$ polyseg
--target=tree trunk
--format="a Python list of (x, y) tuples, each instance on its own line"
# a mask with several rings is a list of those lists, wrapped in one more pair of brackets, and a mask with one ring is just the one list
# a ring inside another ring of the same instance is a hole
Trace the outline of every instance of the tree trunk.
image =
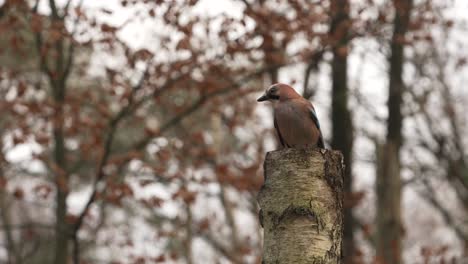
[[(54, 143), (53, 158), (56, 168), (51, 172), (55, 174), (56, 196), (55, 198), (56, 202), (55, 215), (56, 219), (55, 228), (55, 245), (54, 264), (64, 264), (69, 262), (69, 251), (70, 227), (67, 221), (67, 199), (69, 191), (69, 177), (67, 167), (67, 152), (65, 144), (66, 140), (64, 130), (64, 110), (67, 87), (67, 81), (73, 62), (73, 41), (66, 45), (66, 39), (65, 34), (53, 42), (52, 50), (42, 55), (43, 44), (41, 32), (38, 32), (36, 43), (38, 50), (38, 54), (41, 58), (39, 62), (41, 70), (48, 78), (54, 103), (53, 136)], [(49, 3), (51, 11), (50, 15), (51, 29), (55, 27), (59, 30), (66, 32), (64, 17), (59, 15), (59, 11), (55, 0), (50, 0)]]
[[(330, 30), (330, 36), (333, 54), (332, 69), (332, 149), (340, 150), (343, 154), (344, 162), (346, 165), (344, 177), (344, 197), (350, 197), (352, 193), (352, 159), (353, 137), (353, 127), (351, 115), (348, 106), (347, 58), (349, 38), (349, 28), (351, 23), (349, 17), (349, 0), (333, 0), (331, 3), (331, 10), (332, 18)], [(353, 256), (355, 252), (354, 233), (354, 219), (352, 213), (352, 206), (345, 204), (344, 211), (344, 235), (343, 239), (344, 259), (346, 264), (354, 263)]]
[[(66, 86), (66, 77), (63, 72), (59, 77), (49, 76), (55, 107), (53, 126), (54, 150), (53, 154), (54, 162), (58, 169), (55, 173), (56, 197), (56, 204), (55, 213), (56, 217), (55, 232), (55, 239), (56, 243), (55, 248), (55, 264), (61, 264), (68, 263), (70, 231), (69, 225), (67, 222), (67, 199), (69, 190), (68, 181), (69, 181), (67, 167), (64, 127), (64, 121), (65, 119), (63, 114), (65, 102)], [(57, 66), (56, 72), (60, 72), (62, 63), (60, 58), (64, 56), (63, 44), (63, 40), (58, 40), (56, 44), (56, 52), (61, 55), (57, 57), (56, 68)]]
[(61, 169), (63, 174), (59, 173), (56, 177), (56, 208), (55, 213), (56, 217), (55, 232), (55, 263), (58, 264), (67, 263), (68, 255), (68, 250), (69, 230), (67, 222), (66, 223), (67, 206), (66, 202), (68, 194), (67, 186), (68, 184), (68, 177), (66, 176), (65, 159), (65, 148), (61, 125), (60, 125), (54, 129), (54, 133), (55, 147), (54, 158), (57, 165)]
[(265, 182), (258, 196), (258, 201), (261, 208), (260, 217), (264, 230), (264, 240), (263, 263), (268, 264), (279, 263), (283, 264), (292, 263), (296, 264), (307, 263), (335, 264), (342, 263), (343, 205), (343, 173), (344, 167), (341, 153), (336, 151), (307, 149), (297, 149), (290, 148), (267, 153), (264, 165), (265, 173)]
[(410, 13), (412, 6), (412, 0), (394, 0), (395, 14), (393, 35), (391, 45), (391, 55), (389, 59), (390, 66), (389, 79), (389, 96), (387, 108), (389, 112), (386, 143), (378, 158), (379, 160), (376, 191), (377, 195), (377, 214), (376, 218), (377, 232), (376, 242), (377, 252), (377, 258), (379, 263), (392, 264), (399, 264), (403, 262), (401, 257), (403, 229), (401, 218), (401, 189), (400, 166), (400, 149), (402, 142), (402, 135), (401, 130), (403, 121), (403, 117), (401, 112), (402, 96), (404, 89), (402, 74), (404, 59), (403, 55), (404, 49), (404, 38), (408, 28)]
[[(63, 110), (65, 102), (65, 96), (66, 86), (64, 80), (58, 81), (54, 80), (51, 76), (50, 82), (53, 92), (54, 103), (56, 104), (54, 115), (55, 119), (53, 123), (54, 152), (53, 155), (55, 164), (59, 170), (55, 172), (56, 198), (56, 203), (55, 214), (56, 218), (55, 229), (55, 264), (61, 264), (68, 263), (70, 230), (69, 225), (67, 222), (67, 199), (69, 190), (68, 189), (68, 176), (66, 160), (66, 152), (64, 130), (64, 121)], [(63, 52), (60, 44), (57, 48), (58, 52)]]

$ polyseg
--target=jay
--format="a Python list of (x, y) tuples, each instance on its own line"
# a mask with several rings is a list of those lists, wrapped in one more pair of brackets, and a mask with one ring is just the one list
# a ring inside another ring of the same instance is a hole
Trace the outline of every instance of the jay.
[(274, 106), (274, 125), (280, 142), (282, 146), (287, 148), (308, 147), (313, 147), (324, 148), (324, 143), (318, 119), (314, 108), (311, 103), (296, 92), (291, 86), (281, 83), (277, 83), (269, 87), (266, 91), (264, 95), (257, 99), (258, 102), (267, 101), (273, 102)]

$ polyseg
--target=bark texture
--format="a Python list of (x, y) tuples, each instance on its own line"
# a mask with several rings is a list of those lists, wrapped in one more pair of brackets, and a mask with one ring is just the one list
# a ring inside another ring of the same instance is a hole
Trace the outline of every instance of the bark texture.
[(391, 46), (391, 55), (389, 59), (390, 68), (389, 77), (389, 96), (387, 108), (389, 112), (386, 143), (381, 150), (377, 149), (378, 155), (378, 169), (376, 185), (377, 203), (377, 214), (376, 218), (377, 232), (376, 240), (377, 256), (378, 263), (389, 264), (398, 264), (402, 263), (402, 243), (403, 229), (401, 217), (401, 188), (400, 165), (400, 150), (402, 143), (402, 131), (403, 118), (401, 110), (404, 87), (402, 76), (404, 60), (404, 53), (405, 35), (408, 30), (410, 15), (412, 4), (412, 0), (394, 0), (395, 15), (394, 22), (394, 28)]
[(334, 264), (342, 263), (343, 205), (343, 175), (344, 167), (342, 155), (339, 151), (319, 150), (310, 148), (304, 149), (297, 149), (290, 148), (267, 153), (264, 165), (265, 173), (265, 182), (258, 196), (258, 201), (261, 208), (260, 217), (264, 230), (264, 239), (263, 264), (279, 263), (283, 264), (294, 263)]

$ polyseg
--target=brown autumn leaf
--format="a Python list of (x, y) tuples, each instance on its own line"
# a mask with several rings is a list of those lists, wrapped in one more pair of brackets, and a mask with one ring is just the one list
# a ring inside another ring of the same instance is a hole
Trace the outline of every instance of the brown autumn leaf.
[(365, 236), (366, 237), (371, 238), (373, 234), (373, 232), (371, 224), (366, 223), (362, 225), (362, 230)]
[(133, 247), (134, 246), (134, 242), (130, 239), (127, 239), (125, 243), (125, 246), (129, 247)]
[(104, 33), (108, 33), (112, 34), (117, 33), (115, 32), (119, 29), (118, 28), (105, 23), (104, 23), (102, 24), (101, 25), (101, 31)]
[(144, 264), (146, 263), (146, 259), (145, 258), (140, 256), (141, 257), (136, 257), (133, 262), (133, 264)]
[(252, 253), (252, 249), (251, 248), (246, 246), (243, 246), (239, 249), (240, 253), (240, 254), (245, 255), (251, 254)]
[(176, 49), (183, 50), (189, 50), (191, 48), (190, 39), (188, 36), (183, 37), (180, 41), (179, 39), (179, 41), (177, 45), (176, 44)]
[(0, 190), (6, 189), (5, 188), (8, 182), (6, 178), (2, 177), (0, 177)]
[(120, 185), (120, 188), (122, 195), (127, 196), (133, 196), (134, 194), (133, 189), (126, 183), (124, 183)]
[(151, 208), (157, 208), (161, 207), (161, 206), (164, 201), (164, 200), (158, 197), (154, 196), (151, 197), (151, 198), (139, 200), (148, 207)]
[(346, 208), (352, 208), (358, 205), (362, 200), (365, 197), (366, 193), (365, 191), (357, 191), (351, 193), (345, 194), (345, 197), (343, 206)]
[(74, 10), (75, 15), (79, 18), (81, 18), (85, 16), (85, 13), (84, 13), (82, 8), (80, 7), (75, 7)]
[(160, 255), (160, 256), (153, 258), (153, 261), (157, 263), (161, 262), (165, 262), (166, 261), (166, 257), (164, 255)]
[(67, 214), (66, 217), (66, 222), (69, 224), (75, 224), (78, 219), (78, 216), (73, 214)]
[(253, 188), (252, 182), (250, 177), (246, 177), (242, 175), (243, 176), (241, 176), (234, 178), (232, 176), (231, 180), (230, 178), (231, 182), (230, 184), (238, 190), (241, 191), (245, 191), (252, 190)]
[(196, 193), (188, 190), (184, 187), (180, 189), (174, 194), (172, 195), (173, 199), (177, 198), (181, 198), (186, 204), (190, 204), (194, 202), (196, 198)]
[(52, 42), (52, 43), (58, 41), (62, 39), (64, 35), (61, 28), (53, 28), (49, 30), (48, 37), (49, 37), (48, 40)]
[(205, 144), (205, 136), (204, 138), (203, 132), (199, 131), (192, 133), (191, 136), (192, 142), (196, 144)]
[(134, 55), (136, 59), (145, 60), (151, 59), (154, 55), (152, 52), (147, 49), (138, 49), (140, 50), (136, 51)]
[(149, 137), (154, 137), (160, 134), (158, 133), (160, 132), (158, 128), (151, 127), (149, 126), (145, 126), (144, 131), (145, 131), (145, 135)]
[(446, 26), (444, 27), (451, 28), (454, 26), (455, 22), (451, 19), (450, 19), (446, 21), (445, 21), (444, 25)]
[(211, 146), (207, 146), (209, 147), (204, 148), (203, 153), (204, 156), (208, 158), (212, 158), (216, 156), (217, 153), (215, 148)]
[(396, 35), (395, 37), (394, 35), (394, 40), (393, 40), (396, 44), (400, 44), (405, 45), (410, 43), (410, 41), (403, 35)]
[(171, 157), (172, 156), (170, 150), (166, 149), (161, 149), (161, 150), (155, 153), (156, 157), (162, 162), (168, 162)]
[(36, 231), (32, 228), (29, 227), (27, 228), (21, 233), (22, 237), (26, 240), (30, 240), (36, 237), (37, 235)]
[(43, 29), (42, 21), (42, 17), (41, 16), (37, 14), (33, 14), (31, 17), (30, 23), (32, 31), (36, 33), (41, 32)]
[(215, 168), (216, 176), (217, 180), (221, 183), (230, 184), (232, 184), (236, 182), (236, 178), (229, 170), (227, 165), (220, 165)]
[(171, 251), (170, 252), (169, 257), (174, 260), (175, 260), (177, 259), (179, 255), (178, 252), (177, 252), (173, 250)]
[(209, 228), (210, 224), (210, 220), (208, 218), (204, 218), (203, 220), (198, 223), (198, 227), (201, 232), (205, 231)]
[(198, 2), (198, 0), (189, 0), (188, 3), (189, 6), (193, 6), (197, 4)]
[(23, 189), (19, 188), (21, 187), (16, 187), (14, 191), (13, 190), (13, 195), (16, 199), (21, 200), (24, 198), (24, 193)]
[(228, 171), (229, 167), (225, 164), (221, 164), (217, 166), (216, 166), (215, 170), (216, 174), (220, 174), (224, 175), (228, 174)]
[(456, 69), (459, 69), (467, 64), (467, 57), (462, 57), (458, 59), (455, 66)]
[(104, 198), (105, 201), (115, 206), (120, 207), (122, 206), (122, 200), (123, 196), (120, 194), (114, 192), (110, 192), (109, 194), (108, 192)]
[(108, 106), (109, 105), (102, 104), (98, 104), (97, 107), (97, 109), (102, 116), (103, 114), (103, 117), (110, 117), (112, 114)]

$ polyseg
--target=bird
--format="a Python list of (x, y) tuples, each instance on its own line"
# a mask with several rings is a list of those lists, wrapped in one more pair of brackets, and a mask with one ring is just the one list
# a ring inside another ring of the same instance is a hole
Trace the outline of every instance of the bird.
[(274, 126), (281, 144), (283, 148), (297, 148), (308, 147), (325, 148), (323, 137), (315, 109), (311, 102), (301, 96), (289, 85), (282, 83), (277, 83), (270, 86), (261, 97), (257, 98), (257, 102), (269, 101), (273, 103), (274, 119)]

